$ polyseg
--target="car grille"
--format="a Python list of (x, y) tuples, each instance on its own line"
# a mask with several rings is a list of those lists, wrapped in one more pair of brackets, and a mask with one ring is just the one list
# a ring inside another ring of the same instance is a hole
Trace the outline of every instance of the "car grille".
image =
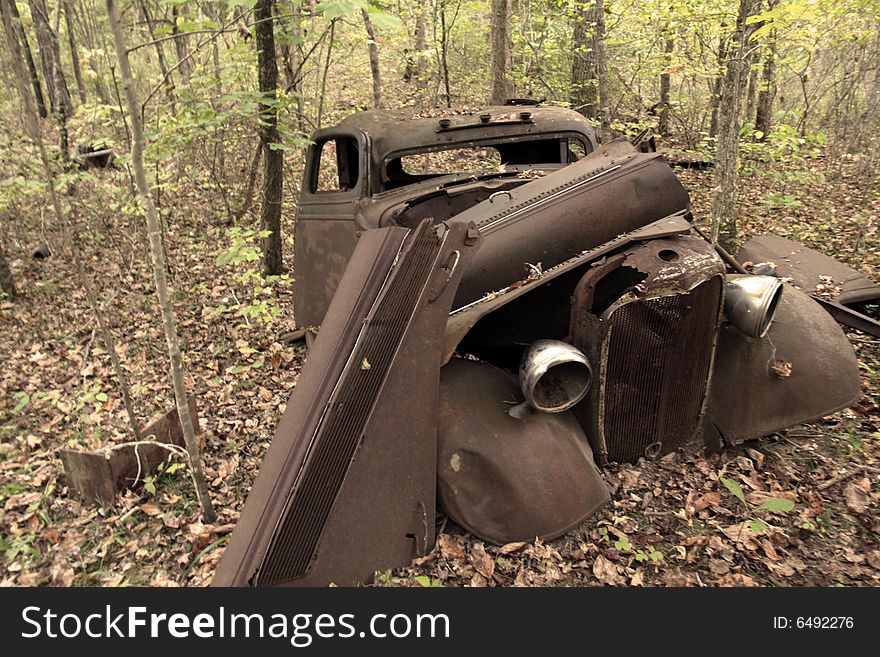
[(604, 371), (601, 381), (599, 422), (606, 461), (633, 462), (642, 456), (652, 457), (668, 453), (693, 439), (702, 412), (714, 349), (715, 333), (722, 291), (722, 277), (714, 276), (687, 293), (635, 301), (619, 306), (610, 316), (603, 361)]

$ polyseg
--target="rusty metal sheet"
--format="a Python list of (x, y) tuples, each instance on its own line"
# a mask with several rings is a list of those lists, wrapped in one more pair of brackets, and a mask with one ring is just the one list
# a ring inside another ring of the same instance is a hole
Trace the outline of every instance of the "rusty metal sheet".
[[(578, 113), (570, 109), (557, 107), (532, 107), (524, 108), (497, 106), (489, 106), (466, 111), (456, 110), (432, 109), (416, 115), (412, 110), (374, 110), (355, 113), (342, 120), (341, 125), (356, 128), (368, 134), (372, 141), (372, 163), (378, 169), (390, 154), (404, 150), (420, 149), (457, 142), (466, 143), (489, 139), (501, 139), (522, 140), (523, 134), (577, 132), (594, 148), (599, 144), (594, 128)], [(530, 112), (529, 123), (518, 121), (502, 123), (504, 117), (517, 118), (522, 111)], [(478, 116), (488, 113), (493, 117), (491, 124), (482, 123)], [(449, 129), (440, 129), (440, 119), (449, 119)]]
[(850, 405), (861, 395), (857, 360), (850, 342), (831, 316), (800, 290), (786, 284), (772, 325), (766, 337), (759, 339), (747, 338), (729, 323), (722, 323), (710, 391), (707, 418), (724, 439), (733, 443), (766, 435), (785, 428), (831, 414)]
[(359, 242), (326, 317), (216, 575), (213, 585), (351, 585), (372, 580), (374, 571), (404, 565), (433, 545), (436, 474), (436, 420), (440, 359), (439, 342), (453, 296), (469, 256), (466, 223), (432, 228), (428, 221), (414, 231), (397, 228), (369, 230)]
[[(154, 474), (161, 463), (167, 461), (170, 454), (169, 450), (158, 445), (162, 443), (185, 447), (184, 438), (176, 407), (151, 422), (140, 431), (144, 441), (137, 443), (128, 443), (121, 446), (111, 445), (99, 452), (62, 448), (60, 455), (65, 473), (72, 487), (86, 502), (105, 505), (114, 503), (117, 492), (143, 481), (144, 477)], [(196, 435), (200, 433), (196, 401), (191, 396), (188, 401)]]
[(529, 264), (550, 269), (589, 249), (689, 207), (689, 196), (670, 168), (658, 153), (639, 153), (627, 142), (619, 140), (605, 145), (582, 159), (554, 173), (507, 192), (502, 192), (456, 216), (463, 221), (474, 221), (485, 240), (460, 288), (455, 301), (457, 308), (481, 299), (486, 293), (501, 289), (522, 278)]
[(535, 412), (522, 419), (515, 419), (506, 412), (523, 399), (516, 377), (485, 362), (454, 359), (442, 368), (438, 440), (438, 489), (443, 508), (456, 523), (483, 539), (497, 544), (555, 538), (578, 525), (610, 500), (608, 489), (598, 472), (582, 428), (571, 412), (552, 414)]
[(295, 320), (298, 327), (317, 326), (321, 324), (358, 239), (358, 226), (349, 218), (336, 218), (299, 216), (295, 230), (294, 254), (296, 266), (296, 278), (293, 291)]
[(597, 384), (586, 401), (575, 409), (585, 427), (598, 461), (634, 462), (641, 456), (660, 456), (696, 439), (703, 411), (721, 307), (724, 264), (708, 243), (696, 237), (682, 235), (641, 242), (589, 269), (574, 290), (570, 326), (571, 342), (598, 364)]
[(809, 294), (815, 293), (818, 286), (824, 283), (821, 277), (831, 277), (834, 283), (842, 288), (840, 293), (834, 301), (844, 305), (880, 300), (880, 286), (864, 274), (827, 255), (801, 244), (776, 235), (767, 235), (750, 240), (738, 251), (737, 260), (741, 263), (751, 262), (755, 264), (772, 262), (775, 266), (775, 275), (784, 278), (791, 278), (793, 284)]

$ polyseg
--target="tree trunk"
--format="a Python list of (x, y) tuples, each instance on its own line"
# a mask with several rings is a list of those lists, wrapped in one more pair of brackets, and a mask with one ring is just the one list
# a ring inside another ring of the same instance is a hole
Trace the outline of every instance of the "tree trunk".
[(15, 33), (20, 40), (23, 54), (29, 75), (31, 86), (33, 90), (36, 107), (40, 118), (46, 118), (48, 115), (46, 106), (38, 73), (33, 56), (31, 47), (25, 30), (21, 22), (21, 18), (16, 5), (15, 0), (0, 0), (0, 2), (6, 3), (8, 6)]
[(178, 60), (178, 68), (185, 83), (189, 78), (194, 68), (192, 60), (189, 56), (189, 36), (185, 33), (180, 31), (178, 25), (178, 19), (182, 13), (186, 13), (186, 6), (179, 6), (176, 4), (172, 4), (172, 33), (176, 38), (173, 39)]
[(278, 70), (274, 42), (273, 0), (259, 0), (255, 7), (255, 39), (258, 52), (258, 77), (261, 96), (260, 121), (260, 136), (265, 164), (263, 182), (261, 212), (261, 229), (270, 233), (262, 239), (263, 269), (268, 276), (282, 273), (281, 217), (283, 151), (275, 145), (280, 146), (281, 138), (278, 130), (277, 89)]
[(145, 212), (154, 279), (169, 353), (170, 369), (176, 404), (190, 463), (190, 468), (202, 514), (206, 522), (212, 522), (216, 519), (202, 465), (187, 398), (181, 352), (174, 313), (166, 275), (166, 265), (159, 218), (146, 179), (143, 153), (144, 147), (143, 126), (140, 113), (140, 104), (135, 91), (132, 73), (122, 31), (119, 11), (115, 0), (106, 0), (109, 23), (119, 64), (131, 124), (132, 142), (131, 160), (140, 200)]
[[(774, 30), (769, 34), (761, 74), (761, 78), (756, 105), (755, 122), (755, 128), (760, 134), (758, 141), (764, 141), (772, 128), (772, 107), (776, 90), (775, 77), (776, 73), (777, 41), (776, 31)], [(768, 10), (772, 10), (778, 4), (778, 0), (771, 0), (768, 4)]]
[(448, 64), (448, 49), (449, 31), (446, 20), (446, 0), (440, 0), (439, 8), (441, 24), (441, 47), (440, 54), (441, 74), (443, 78), (445, 93), (446, 107), (452, 107), (450, 79)]
[(72, 67), (79, 97), (81, 104), (85, 104), (87, 100), (82, 74), (82, 70), (79, 56), (79, 52), (76, 45), (74, 29), (72, 17), (72, 5), (70, 0), (63, 0), (63, 4), (66, 28), (70, 50)]
[(138, 6), (147, 29), (150, 36), (150, 40), (154, 42), (154, 46), (157, 56), (162, 78), (165, 82), (164, 86), (167, 99), (171, 108), (173, 114), (176, 114), (176, 105), (175, 86), (173, 73), (169, 71), (162, 41), (157, 40), (153, 24), (153, 20), (147, 4), (147, 0), (138, 0)]
[(2, 245), (0, 243), (0, 294), (5, 294), (10, 300), (14, 300), (17, 295), (17, 291), (11, 271), (8, 265)]
[(737, 233), (737, 215), (736, 192), (738, 161), (741, 101), (746, 81), (745, 71), (747, 64), (745, 23), (756, 4), (756, 0), (739, 0), (735, 29), (729, 44), (726, 67), (718, 113), (718, 133), (715, 163), (715, 178), (716, 186), (713, 201), (712, 239), (732, 252)]
[(366, 9), (362, 9), (362, 15), (365, 27), (368, 37), (368, 47), (370, 66), (372, 79), (373, 99), (373, 103), (374, 109), (381, 109), (382, 105), (382, 100), (381, 81), (378, 49), (375, 37), (375, 31), (372, 22)]
[(60, 49), (56, 34), (52, 29), (45, 0), (28, 0), (36, 32), (42, 66), (52, 110), (57, 113), (63, 112), (65, 117), (72, 115), (71, 101), (65, 78), (60, 65)]
[(607, 125), (608, 119), (607, 61), (605, 47), (604, 0), (590, 0), (580, 5), (580, 14), (576, 19), (573, 36), (573, 58), (571, 80), (571, 105), (588, 118), (601, 120), (603, 125)]
[(512, 51), (511, 34), (512, 0), (492, 0), (491, 40), (492, 44), (492, 73), (491, 104), (500, 105), (508, 98), (513, 97), (513, 86), (509, 76), (512, 66)]
[(671, 76), (669, 69), (672, 63), (672, 55), (674, 51), (674, 42), (672, 34), (667, 26), (667, 32), (664, 39), (664, 68), (660, 76), (660, 94), (658, 120), (658, 131), (663, 136), (667, 136), (669, 131), (669, 120), (670, 98)]
[(427, 47), (427, 25), (429, 0), (419, 0), (417, 22), (416, 20), (415, 43), (415, 63), (413, 74), (420, 97), (420, 101), (425, 101), (423, 97), (427, 89), (429, 80), (428, 67), (428, 59), (426, 55)]
[(727, 38), (724, 33), (726, 29), (726, 25), (722, 23), (721, 28), (722, 33), (719, 38), (718, 63), (718, 73), (715, 78), (712, 87), (712, 96), (711, 105), (712, 109), (709, 132), (709, 137), (716, 137), (718, 130), (719, 108), (720, 107), (723, 90), (724, 73), (728, 57), (727, 49), (728, 45)]
[(759, 72), (758, 68), (753, 62), (754, 57), (750, 57), (746, 65), (748, 70), (748, 82), (745, 97), (745, 110), (744, 117), (746, 122), (752, 122), (755, 116), (756, 100), (756, 94), (758, 83)]

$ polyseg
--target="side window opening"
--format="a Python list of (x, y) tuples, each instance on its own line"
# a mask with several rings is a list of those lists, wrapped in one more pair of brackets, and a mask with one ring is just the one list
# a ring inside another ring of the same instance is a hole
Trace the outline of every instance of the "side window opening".
[(357, 186), (360, 173), (359, 169), (360, 155), (357, 140), (352, 137), (339, 137), (334, 139), (330, 139), (318, 145), (318, 152), (312, 188), (312, 193), (350, 191)]
[(565, 143), (566, 145), (566, 157), (565, 161), (568, 163), (572, 163), (584, 157), (590, 152), (581, 140), (574, 138), (568, 138)]

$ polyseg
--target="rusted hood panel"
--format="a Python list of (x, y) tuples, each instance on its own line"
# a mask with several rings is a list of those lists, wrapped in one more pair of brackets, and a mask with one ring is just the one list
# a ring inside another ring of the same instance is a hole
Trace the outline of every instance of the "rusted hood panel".
[[(444, 339), (443, 354), (444, 362), (449, 360), (460, 342), (479, 320), (509, 303), (574, 269), (585, 266), (589, 263), (616, 249), (633, 242), (664, 237), (688, 232), (691, 227), (689, 211), (683, 211), (616, 237), (593, 248), (584, 250), (553, 268), (545, 268), (539, 277), (530, 278), (526, 277), (500, 289), (493, 290), (480, 299), (463, 306), (454, 305), (447, 327)], [(486, 247), (484, 241), (479, 249)]]
[(484, 241), (457, 293), (454, 306), (461, 307), (523, 278), (529, 264), (549, 269), (584, 251), (687, 208), (690, 197), (659, 153), (638, 153), (630, 143), (619, 140), (607, 144), (580, 160), (552, 174), (508, 192), (502, 192), (456, 216), (459, 220), (476, 223)]

